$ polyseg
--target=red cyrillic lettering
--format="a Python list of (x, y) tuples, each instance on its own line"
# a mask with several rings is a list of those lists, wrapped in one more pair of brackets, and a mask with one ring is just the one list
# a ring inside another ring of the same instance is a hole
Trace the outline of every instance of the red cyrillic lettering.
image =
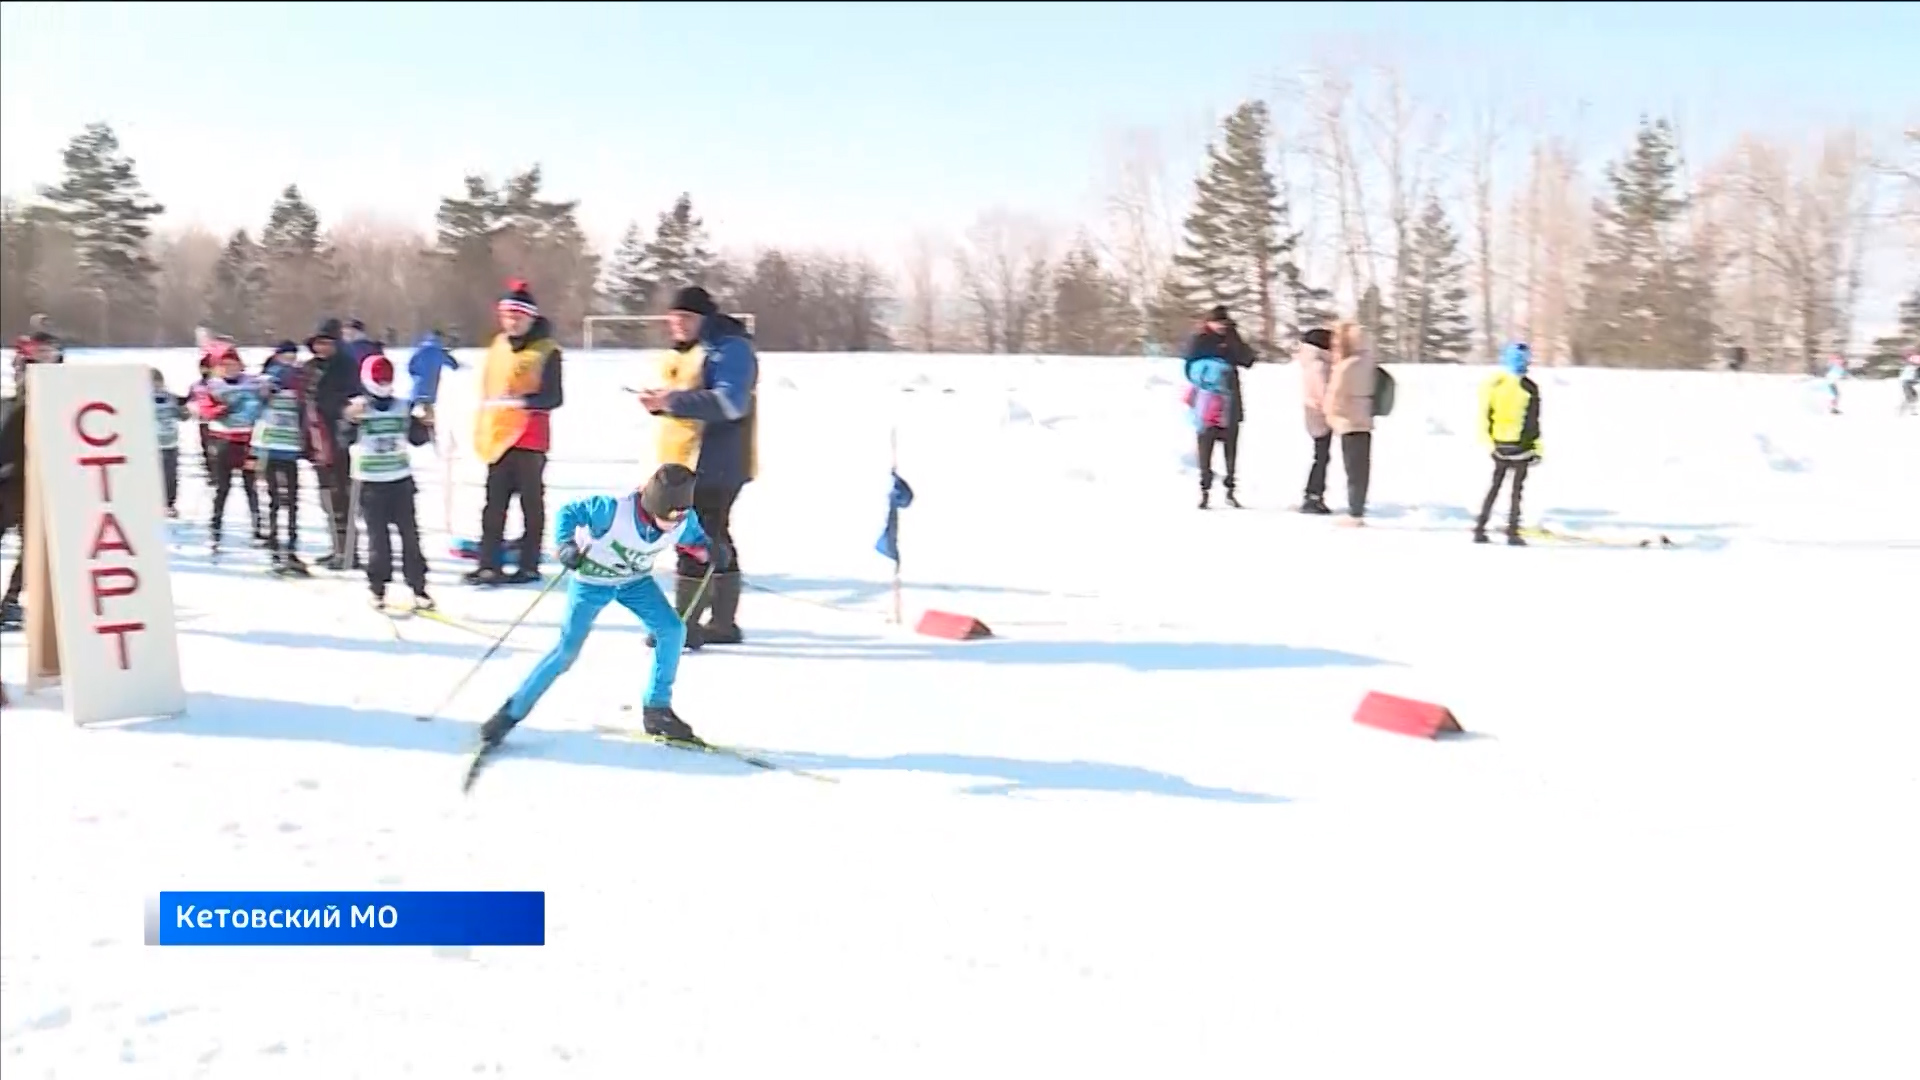
[(96, 633), (115, 636), (120, 670), (126, 671), (131, 667), (126, 634), (143, 631), (147, 628), (143, 622), (126, 622), (128, 623), (105, 624), (94, 627)]
[(111, 503), (110, 476), (107, 466), (127, 464), (128, 459), (123, 455), (80, 456), (78, 463), (84, 466), (98, 467), (101, 490), (101, 501)]
[(131, 556), (137, 556), (116, 517), (110, 510), (106, 510), (100, 517), (91, 549), (88, 556), (89, 560), (96, 560), (104, 551), (122, 551)]
[[(90, 569), (93, 600), (96, 616), (104, 617), (104, 599), (130, 595), (139, 590), (139, 577), (131, 567), (113, 566)], [(117, 579), (125, 580), (125, 587), (108, 587), (102, 584), (106, 579)]]
[(87, 445), (98, 448), (112, 445), (119, 437), (117, 431), (111, 432), (103, 438), (95, 438), (88, 433), (84, 421), (89, 414), (97, 412), (104, 413), (108, 416), (117, 416), (117, 410), (109, 403), (101, 401), (92, 401), (81, 406), (75, 413), (74, 426), (77, 436)]

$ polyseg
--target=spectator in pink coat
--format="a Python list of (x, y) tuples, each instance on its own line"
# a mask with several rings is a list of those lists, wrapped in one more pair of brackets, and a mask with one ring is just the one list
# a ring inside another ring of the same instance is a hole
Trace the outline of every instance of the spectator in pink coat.
[(1302, 376), (1302, 398), (1307, 430), (1313, 441), (1313, 457), (1300, 512), (1321, 515), (1330, 514), (1324, 498), (1333, 437), (1339, 435), (1348, 496), (1347, 521), (1356, 525), (1364, 518), (1369, 483), (1375, 364), (1363, 331), (1354, 323), (1344, 321), (1331, 330), (1318, 328), (1304, 332), (1298, 358)]

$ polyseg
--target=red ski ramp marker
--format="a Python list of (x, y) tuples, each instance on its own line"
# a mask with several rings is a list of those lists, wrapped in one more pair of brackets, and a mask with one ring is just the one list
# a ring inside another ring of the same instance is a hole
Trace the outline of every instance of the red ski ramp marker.
[(928, 610), (921, 617), (916, 627), (916, 632), (927, 636), (957, 641), (966, 641), (992, 637), (992, 632), (984, 623), (971, 616), (947, 612)]
[(1452, 712), (1444, 706), (1370, 691), (1361, 702), (1354, 715), (1355, 722), (1389, 732), (1430, 739), (1442, 734), (1463, 734), (1464, 730)]

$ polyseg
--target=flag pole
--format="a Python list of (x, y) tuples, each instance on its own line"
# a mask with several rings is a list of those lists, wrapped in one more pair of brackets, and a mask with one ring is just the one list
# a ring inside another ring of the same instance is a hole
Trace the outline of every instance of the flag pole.
[[(892, 583), (893, 621), (896, 625), (903, 624), (902, 607), (902, 584), (899, 557), (896, 544)], [(898, 431), (897, 423), (890, 430), (890, 469), (892, 474), (898, 476)]]

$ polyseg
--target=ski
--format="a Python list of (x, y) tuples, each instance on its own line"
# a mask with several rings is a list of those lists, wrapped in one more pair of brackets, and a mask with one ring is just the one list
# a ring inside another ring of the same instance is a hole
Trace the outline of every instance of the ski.
[(618, 725), (596, 724), (593, 729), (600, 734), (629, 741), (649, 743), (690, 752), (714, 754), (731, 758), (754, 767), (770, 771), (778, 771), (824, 783), (839, 783), (838, 778), (808, 771), (773, 761), (748, 750), (704, 742), (689, 742), (653, 735), (641, 730)]
[(484, 769), (496, 755), (501, 747), (497, 744), (490, 745), (482, 742), (470, 755), (462, 780), (462, 794), (468, 794)]
[(413, 615), (483, 638), (491, 640), (499, 636), (497, 631), (487, 629), (449, 615), (439, 608), (415, 609)]

